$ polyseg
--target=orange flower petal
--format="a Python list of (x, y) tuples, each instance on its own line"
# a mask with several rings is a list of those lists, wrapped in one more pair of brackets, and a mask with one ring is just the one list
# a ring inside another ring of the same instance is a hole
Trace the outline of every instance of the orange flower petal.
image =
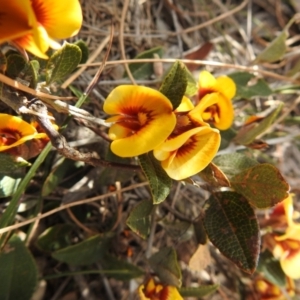
[(202, 127), (197, 127), (186, 132), (174, 138), (169, 139), (164, 143), (155, 149), (153, 153), (156, 158), (161, 161), (161, 165), (170, 177), (176, 180), (181, 180), (196, 174), (205, 168), (211, 161), (218, 151), (220, 144), (220, 135), (218, 130), (205, 126)]
[(2, 1), (0, 8), (0, 44), (4, 42), (10, 41), (14, 39), (22, 36), (31, 32), (32, 32), (32, 26), (30, 16), (33, 17), (33, 12), (31, 6), (30, 0), (11, 0), (9, 1)]
[(176, 122), (176, 117), (172, 110), (172, 104), (164, 95), (157, 91), (147, 87), (124, 85), (116, 87), (109, 95), (104, 103), (103, 110), (109, 114), (119, 115), (108, 119), (107, 122), (115, 121), (116, 123), (112, 125), (109, 131), (109, 135), (112, 140), (111, 149), (115, 154), (121, 157), (130, 157), (137, 156), (150, 151), (166, 140), (173, 130)]

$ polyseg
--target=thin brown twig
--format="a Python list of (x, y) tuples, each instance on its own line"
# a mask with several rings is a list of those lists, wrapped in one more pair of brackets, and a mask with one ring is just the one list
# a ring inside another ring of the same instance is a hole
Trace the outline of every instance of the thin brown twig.
[[(212, 61), (202, 60), (181, 59), (165, 58), (161, 58), (159, 59), (130, 59), (126, 60), (110, 61), (105, 64), (108, 65), (124, 64), (131, 63), (151, 63), (156, 62), (173, 63), (179, 60), (184, 63), (189, 64), (193, 64), (205, 66), (212, 66), (230, 69), (233, 69), (245, 71), (252, 73), (257, 73), (273, 78), (284, 81), (291, 82), (296, 84), (300, 84), (300, 80), (298, 80), (285, 76), (280, 75), (273, 72), (268, 71), (259, 69), (258, 66), (245, 66), (225, 63)], [(89, 66), (97, 66), (101, 64), (101, 62), (97, 63), (93, 63)]]
[[(127, 10), (128, 10), (129, 2), (129, 0), (124, 0), (123, 5), (122, 13), (120, 22), (119, 37), (120, 48), (121, 52), (121, 56), (123, 60), (126, 60), (126, 56), (124, 42), (124, 28)], [(129, 68), (129, 67), (128, 63), (125, 63), (125, 68), (128, 75), (128, 76), (133, 84), (136, 85), (135, 79), (134, 78)]]
[(93, 79), (90, 83), (86, 89), (85, 94), (88, 95), (93, 89), (100, 79), (100, 75), (101, 75), (104, 69), (109, 56), (110, 51), (112, 46), (114, 30), (114, 27), (112, 23), (111, 28), (109, 44), (107, 50), (103, 59), (102, 65), (99, 68)]
[(36, 220), (40, 220), (68, 208), (93, 202), (105, 199), (105, 198), (116, 195), (116, 194), (121, 192), (121, 193), (137, 188), (145, 186), (149, 184), (148, 182), (141, 182), (143, 183), (134, 184), (128, 187), (123, 188), (123, 189), (94, 197), (77, 201), (72, 203), (64, 204), (61, 206), (47, 212), (38, 216), (22, 222), (17, 224), (16, 224), (0, 229), (0, 234), (6, 233), (6, 232), (17, 229), (24, 226), (36, 221)]
[(28, 93), (37, 97), (50, 99), (55, 100), (59, 99), (62, 100), (73, 100), (76, 98), (74, 97), (62, 97), (54, 95), (52, 95), (38, 91), (37, 91), (26, 86), (17, 81), (10, 78), (0, 73), (0, 81), (18, 90)]

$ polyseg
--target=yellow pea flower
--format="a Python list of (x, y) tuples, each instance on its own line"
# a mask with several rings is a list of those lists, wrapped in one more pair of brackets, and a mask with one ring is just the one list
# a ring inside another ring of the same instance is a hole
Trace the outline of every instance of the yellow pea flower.
[(146, 286), (142, 285), (139, 288), (139, 295), (141, 300), (183, 300), (176, 287), (174, 286), (164, 285), (155, 283), (153, 279), (151, 278), (146, 284)]
[(36, 139), (40, 139), (47, 138), (47, 135), (44, 133), (38, 133), (34, 127), (20, 118), (6, 114), (0, 114), (0, 153), (7, 150), (18, 146), (24, 143), (29, 140)]
[[(229, 128), (232, 124), (234, 117), (234, 111), (231, 100), (234, 96), (236, 92), (236, 86), (233, 80), (227, 76), (223, 76), (216, 78), (210, 73), (207, 71), (202, 71), (199, 76), (198, 87), (199, 85), (198, 95), (198, 99), (199, 103), (196, 105), (198, 106), (204, 121), (213, 124), (217, 128), (221, 130), (225, 130)], [(202, 103), (207, 101), (205, 101), (206, 96), (211, 94), (215, 94), (217, 98), (217, 102), (207, 107), (206, 103)]]
[[(166, 140), (166, 141), (154, 149), (153, 153), (155, 158), (160, 161), (163, 168), (170, 177), (176, 180), (181, 180), (196, 174), (205, 168), (209, 164), (216, 154), (219, 148), (221, 139), (219, 131), (216, 129), (212, 129), (208, 124), (203, 121), (199, 112), (199, 106), (189, 111), (187, 111), (191, 103), (186, 97), (184, 97), (181, 105), (177, 108), (176, 113), (177, 122), (175, 128), (170, 136)], [(209, 95), (209, 103), (215, 101), (215, 95)]]
[(11, 0), (9, 1), (2, 1), (0, 8), (0, 44), (9, 41), (39, 57), (47, 59), (48, 58), (45, 53), (49, 47), (54, 48), (58, 48), (61, 46), (54, 40), (59, 39), (65, 39), (78, 33), (82, 23), (82, 13), (80, 4), (78, 0), (63, 1), (61, 0)]
[(111, 146), (112, 152), (121, 157), (134, 157), (149, 152), (159, 145), (164, 142), (174, 129), (176, 123), (176, 119), (171, 102), (162, 94), (158, 91), (147, 87), (127, 85), (122, 85), (114, 89), (108, 96), (104, 103), (103, 109), (107, 114), (114, 115), (105, 121), (109, 123), (113, 123), (109, 130), (108, 135), (112, 141)]
[[(254, 286), (256, 291), (259, 295), (259, 299), (262, 300), (285, 300), (286, 296), (283, 292), (282, 288), (280, 288), (276, 286), (264, 278), (262, 277), (258, 277), (255, 279)], [(291, 278), (287, 277), (286, 278), (287, 283), (285, 289), (287, 294), (291, 297), (295, 295), (295, 286), (294, 282)]]
[(280, 235), (273, 233), (265, 236), (265, 242), (273, 253), (274, 257), (279, 259), (282, 268), (285, 274), (289, 277), (293, 279), (300, 279), (300, 224), (294, 222), (293, 217), (294, 212), (292, 195), (290, 194), (288, 197), (275, 207), (274, 211), (269, 217), (277, 217), (278, 215), (282, 215), (281, 211), (284, 210), (284, 216), (286, 228), (284, 234)]

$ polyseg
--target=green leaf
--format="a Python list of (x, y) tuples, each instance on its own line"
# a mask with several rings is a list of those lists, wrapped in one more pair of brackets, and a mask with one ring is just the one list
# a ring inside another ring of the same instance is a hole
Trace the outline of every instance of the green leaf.
[(272, 165), (265, 163), (257, 165), (245, 170), (234, 176), (231, 180), (231, 184), (234, 189), (239, 193), (245, 197), (252, 205), (258, 208), (268, 208), (273, 206), (288, 197), (289, 185), (285, 180), (277, 168)]
[(150, 232), (151, 222), (151, 216), (153, 209), (153, 205), (151, 201), (147, 200), (143, 200), (134, 207), (130, 213), (126, 223), (130, 229), (141, 237), (145, 239), (146, 239)]
[(277, 286), (284, 287), (286, 286), (286, 276), (281, 267), (280, 262), (276, 259), (274, 257), (270, 251), (266, 250), (260, 254), (260, 256), (258, 264), (257, 271), (263, 273), (263, 275), (268, 281)]
[(244, 98), (249, 99), (255, 96), (268, 96), (273, 93), (273, 92), (269, 86), (265, 81), (266, 80), (260, 79), (256, 80), (255, 84), (248, 84), (250, 80), (256, 77), (252, 74), (245, 72), (236, 72), (228, 75), (235, 82), (237, 90), (236, 93), (235, 98), (239, 99), (240, 98)]
[(79, 47), (81, 51), (81, 59), (79, 63), (82, 64), (86, 63), (89, 57), (89, 49), (86, 43), (82, 40), (78, 40), (73, 44)]
[(209, 165), (199, 173), (198, 174), (202, 179), (211, 185), (215, 187), (230, 187), (230, 183), (227, 177), (224, 173), (218, 166), (213, 163), (209, 163)]
[(252, 207), (244, 197), (234, 192), (219, 192), (214, 194), (205, 202), (204, 209), (205, 213), (203, 223), (209, 239), (220, 251), (224, 255), (228, 258), (244, 271), (251, 274), (255, 271), (259, 255), (260, 245), (260, 241), (259, 228), (255, 213)]
[(59, 249), (65, 248), (71, 244), (71, 237), (70, 235), (74, 228), (74, 226), (70, 224), (57, 224), (53, 226), (46, 229), (38, 238), (36, 242), (37, 247), (41, 250), (43, 251), (50, 252), (56, 251)]
[(25, 58), (22, 56), (14, 53), (7, 56), (7, 66), (6, 75), (12, 79), (16, 79), (26, 86), (30, 86), (31, 88), (35, 88), (37, 84), (37, 74), (38, 66), (36, 62), (27, 62)]
[(198, 84), (195, 78), (191, 72), (185, 67), (186, 76), (187, 80), (187, 85), (185, 93), (187, 96), (191, 96), (195, 95), (198, 91)]
[(143, 171), (147, 178), (150, 186), (153, 198), (153, 203), (158, 204), (165, 200), (169, 194), (172, 186), (172, 181), (161, 166), (160, 162), (156, 160), (151, 151), (149, 153), (139, 156), (139, 162), (141, 166)]
[(258, 55), (254, 61), (255, 63), (262, 62), (266, 62), (270, 63), (275, 62), (282, 59), (284, 55), (286, 52), (286, 39), (287, 39), (289, 35), (287, 30), (285, 29)]
[(0, 153), (0, 173), (7, 174), (11, 174), (20, 171), (20, 168), (30, 166), (31, 164), (25, 160), (23, 158), (14, 156), (7, 153)]
[(82, 265), (88, 265), (99, 261), (103, 256), (106, 251), (108, 246), (109, 238), (98, 235), (96, 235), (87, 239), (75, 245), (70, 246), (59, 250), (53, 253), (52, 252), (52, 257), (57, 260), (68, 264), (77, 266)]
[(181, 221), (171, 222), (164, 220), (158, 223), (165, 229), (166, 233), (172, 237), (174, 239), (181, 242), (189, 240), (194, 236), (193, 225), (189, 222)]
[(16, 236), (13, 236), (2, 250), (0, 254), (0, 266), (1, 264), (0, 273), (0, 299), (15, 300), (30, 300), (33, 293), (37, 284), (37, 278), (38, 274), (36, 265), (34, 260), (31, 254), (25, 246), (23, 242)]
[(21, 174), (11, 175), (0, 174), (0, 198), (11, 196), (16, 190), (22, 178), (22, 176)]
[(238, 174), (242, 171), (249, 168), (259, 164), (258, 163), (257, 161), (244, 154), (240, 153), (236, 152), (238, 153), (230, 153), (217, 156), (213, 159), (213, 163), (218, 166), (221, 170), (223, 172), (227, 175), (226, 176), (230, 178)]
[(180, 288), (178, 289), (181, 296), (184, 297), (203, 297), (208, 295), (214, 292), (218, 289), (219, 285), (215, 284), (213, 285), (208, 285), (197, 287), (188, 287)]
[(283, 107), (283, 103), (280, 103), (271, 113), (260, 122), (252, 125), (254, 126), (247, 128), (249, 127), (245, 127), (241, 129), (240, 129), (235, 138), (235, 142), (239, 144), (246, 145), (248, 145), (252, 143), (256, 138), (267, 130), (275, 120), (279, 113)]
[(160, 92), (166, 96), (171, 102), (173, 106), (175, 110), (180, 104), (185, 93), (187, 86), (188, 81), (187, 80), (187, 73), (185, 65), (181, 62), (180, 61), (176, 61), (172, 66), (170, 70), (167, 73), (162, 83), (160, 88)]
[(50, 58), (47, 63), (46, 78), (46, 84), (48, 85), (54, 82), (57, 82), (63, 79), (73, 71), (77, 67), (81, 60), (82, 56), (81, 51), (79, 47), (73, 44), (65, 43), (63, 47), (55, 52)]
[[(111, 255), (106, 254), (101, 260), (101, 264), (103, 268), (105, 273), (109, 276), (114, 278), (118, 280), (126, 281), (135, 278), (139, 277), (144, 275), (144, 271), (136, 266), (124, 260), (121, 260)], [(105, 270), (110, 270), (106, 272)]]
[(62, 157), (58, 163), (56, 165), (51, 171), (45, 180), (42, 189), (42, 197), (48, 196), (60, 183), (65, 176), (68, 171), (70, 167), (74, 165), (74, 161), (73, 160), (65, 159), (65, 157)]
[[(135, 79), (149, 79), (153, 74), (153, 63), (131, 63), (133, 64), (129, 64), (129, 68), (132, 74)], [(163, 48), (161, 47), (157, 47), (150, 49), (139, 54), (134, 58), (137, 59), (145, 59), (149, 58), (152, 59), (154, 58), (154, 54), (156, 54), (161, 57), (162, 57), (163, 53)], [(127, 77), (125, 73), (124, 77)]]
[(176, 251), (171, 247), (166, 247), (161, 249), (156, 253), (150, 257), (149, 262), (151, 267), (163, 283), (168, 285), (172, 285), (177, 287), (181, 287), (181, 277), (182, 279), (181, 271), (178, 264)]

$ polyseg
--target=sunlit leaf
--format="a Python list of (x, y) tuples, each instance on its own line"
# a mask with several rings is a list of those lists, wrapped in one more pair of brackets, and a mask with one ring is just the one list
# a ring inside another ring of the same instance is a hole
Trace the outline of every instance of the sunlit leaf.
[(203, 297), (208, 295), (214, 292), (218, 289), (219, 285), (215, 284), (216, 285), (205, 285), (197, 287), (186, 287), (180, 288), (178, 289), (181, 296), (184, 297)]
[(151, 201), (147, 200), (142, 200), (144, 201), (139, 202), (137, 206), (136, 206), (132, 209), (126, 222), (126, 223), (130, 228), (131, 230), (140, 236), (145, 239), (148, 236), (150, 232), (151, 220), (151, 216), (153, 208), (153, 204)]
[(211, 258), (208, 246), (208, 244), (202, 245), (200, 244), (195, 252), (194, 252), (189, 261), (189, 268), (194, 271), (201, 271), (205, 269), (211, 262)]
[(224, 255), (228, 258), (244, 271), (251, 274), (255, 271), (259, 255), (260, 245), (260, 236), (258, 223), (253, 209), (246, 199), (241, 195), (234, 192), (219, 192), (214, 194), (205, 202), (204, 209), (205, 213), (203, 222), (208, 236), (210, 240), (220, 251)]
[(182, 286), (181, 285), (181, 271), (178, 264), (176, 251), (171, 247), (166, 247), (161, 249), (156, 253), (150, 257), (149, 261), (150, 267), (154, 270), (156, 274), (164, 284), (171, 285), (178, 287)]
[(223, 172), (230, 178), (235, 175), (241, 173), (239, 172), (259, 164), (258, 163), (257, 161), (244, 154), (240, 153), (236, 152), (238, 153), (231, 153), (219, 155), (214, 158), (213, 163)]
[(250, 126), (246, 126), (240, 129), (235, 138), (235, 142), (239, 144), (246, 145), (251, 144), (255, 139), (266, 131), (276, 119), (279, 113), (283, 107), (283, 103), (280, 103), (270, 114), (261, 121), (256, 123), (251, 123)]
[(176, 61), (172, 66), (165, 76), (160, 88), (160, 92), (166, 96), (172, 103), (173, 104), (173, 108), (176, 109), (180, 104), (185, 93), (187, 86), (188, 82), (187, 77), (187, 73), (185, 65), (181, 62), (180, 61)]
[(155, 159), (152, 153), (148, 153), (143, 155), (139, 156), (139, 161), (144, 173), (148, 179), (152, 194), (153, 198), (153, 203), (158, 204), (165, 200), (169, 194), (172, 186), (172, 181), (161, 166), (160, 162)]
[(63, 47), (55, 52), (50, 58), (47, 63), (46, 76), (46, 81), (47, 85), (48, 85), (54, 82), (57, 82), (63, 79), (73, 71), (77, 67), (81, 60), (82, 56), (81, 51), (79, 47), (73, 44), (65, 43)]
[(75, 245), (70, 246), (59, 250), (52, 253), (52, 257), (57, 260), (68, 264), (77, 266), (80, 265), (88, 265), (96, 262), (100, 260), (103, 256), (106, 251), (108, 246), (109, 239), (108, 237), (104, 237), (100, 235), (96, 235), (83, 241)]
[(288, 197), (289, 185), (285, 180), (277, 168), (272, 165), (264, 163), (265, 164), (259, 164), (243, 171), (231, 178), (231, 184), (234, 189), (239, 193), (243, 195), (252, 205), (258, 208), (268, 208), (273, 206)]
[(30, 299), (34, 291), (37, 284), (38, 274), (36, 265), (34, 260), (31, 254), (26, 247), (23, 241), (20, 240), (18, 236), (13, 236), (5, 246), (2, 250), (0, 254), (0, 266), (1, 264), (0, 273), (0, 299), (17, 300), (21, 300)]
[(17, 189), (18, 186), (21, 181), (23, 175), (19, 174), (13, 175), (15, 174), (9, 175), (0, 174), (0, 198), (11, 196)]
[(260, 256), (258, 264), (257, 271), (263, 273), (263, 276), (270, 282), (277, 286), (285, 287), (286, 285), (286, 276), (281, 267), (280, 262), (276, 259), (274, 257), (270, 251), (266, 250), (261, 253)]

